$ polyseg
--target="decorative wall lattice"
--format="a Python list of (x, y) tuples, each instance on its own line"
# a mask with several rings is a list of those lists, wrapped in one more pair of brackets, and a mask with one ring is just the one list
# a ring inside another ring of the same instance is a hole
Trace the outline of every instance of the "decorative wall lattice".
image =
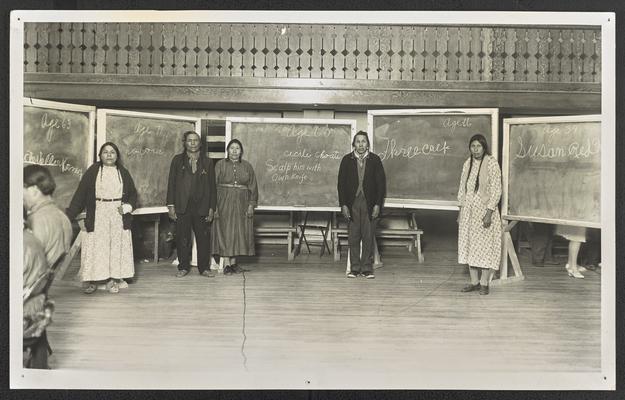
[(444, 26), (310, 25), (185, 23), (181, 24), (142, 23), (26, 23), (25, 27), (24, 72), (180, 76), (295, 78), (429, 81), (554, 82), (600, 82), (601, 66), (601, 29), (556, 27), (533, 28), (505, 27)]

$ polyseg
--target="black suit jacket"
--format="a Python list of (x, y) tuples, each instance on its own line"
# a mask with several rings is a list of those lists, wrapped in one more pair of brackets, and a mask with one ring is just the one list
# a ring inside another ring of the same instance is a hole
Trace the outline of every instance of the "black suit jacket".
[[(366, 163), (363, 181), (363, 192), (367, 202), (368, 212), (370, 219), (373, 208), (376, 204), (382, 209), (386, 191), (386, 179), (384, 169), (380, 158), (375, 154), (370, 152)], [(337, 186), (340, 206), (346, 205), (351, 209), (355, 199), (358, 186), (358, 171), (356, 155), (352, 152), (343, 157), (340, 165)]]
[(174, 204), (176, 213), (183, 214), (187, 212), (187, 207), (190, 197), (196, 189), (198, 192), (199, 203), (196, 211), (198, 215), (204, 216), (208, 215), (210, 209), (215, 209), (216, 205), (216, 184), (214, 167), (211, 160), (202, 155), (198, 159), (197, 165), (196, 178), (192, 175), (188, 155), (184, 152), (173, 157), (170, 167), (168, 183), (167, 200), (167, 205)]

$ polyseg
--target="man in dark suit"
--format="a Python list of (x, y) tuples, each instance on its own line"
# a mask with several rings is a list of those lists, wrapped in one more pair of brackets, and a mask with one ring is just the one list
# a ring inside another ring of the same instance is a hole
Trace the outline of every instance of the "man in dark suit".
[[(354, 151), (345, 155), (341, 162), (338, 177), (338, 189), (339, 201), (343, 215), (349, 221), (348, 230), (348, 239), (351, 262), (351, 269), (347, 276), (352, 279), (361, 274), (368, 279), (374, 279), (373, 266), (373, 251), (376, 222), (382, 208), (386, 189), (386, 179), (381, 159), (376, 154), (369, 152), (370, 143), (366, 132), (360, 131), (354, 136), (352, 144)], [(359, 249), (362, 240), (362, 255)]]
[(185, 150), (172, 159), (169, 175), (167, 197), (167, 204), (169, 217), (176, 222), (176, 241), (179, 263), (176, 277), (185, 277), (189, 272), (192, 247), (192, 230), (195, 235), (197, 246), (198, 269), (202, 276), (210, 277), (214, 276), (210, 271), (210, 223), (212, 222), (216, 205), (216, 188), (215, 173), (212, 161), (205, 156), (201, 149), (200, 135), (193, 131), (188, 131), (183, 134), (184, 146)]

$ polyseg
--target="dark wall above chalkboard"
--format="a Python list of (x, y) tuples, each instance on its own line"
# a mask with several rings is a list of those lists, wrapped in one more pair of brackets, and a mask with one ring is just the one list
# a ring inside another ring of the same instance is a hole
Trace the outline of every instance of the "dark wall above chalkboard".
[(67, 208), (84, 172), (93, 160), (93, 152), (95, 117), (95, 107), (55, 102), (27, 98), (23, 100), (24, 110), (24, 129), (23, 133), (24, 147), (23, 161), (24, 165), (33, 164), (43, 165), (49, 168), (56, 183), (56, 189), (53, 195), (56, 203), (63, 208)]
[(601, 123), (600, 116), (579, 116), (504, 119), (503, 205), (502, 212), (504, 218), (508, 219), (593, 227), (600, 227), (601, 209)]
[(497, 156), (498, 109), (446, 109), (444, 110), (376, 110), (368, 112), (368, 128), (373, 150), (382, 160), (387, 178), (387, 193), (385, 206), (413, 208), (432, 208), (453, 209), (457, 208), (457, 192), (463, 163), (469, 156), (469, 140), (475, 133), (481, 133), (486, 137), (493, 155)]
[(107, 141), (112, 141), (119, 147), (123, 164), (129, 171), (135, 183), (138, 193), (138, 205), (135, 214), (166, 212), (166, 197), (170, 163), (174, 155), (181, 152), (183, 148), (182, 135), (185, 131), (194, 131), (200, 133), (200, 120), (195, 118), (158, 114), (144, 113), (105, 109), (99, 109), (97, 114), (98, 130), (98, 146)]
[(231, 118), (227, 120), (226, 131), (226, 143), (232, 138), (240, 139), (244, 148), (244, 158), (252, 164), (257, 178), (259, 193), (259, 207), (265, 209), (338, 210), (337, 178), (341, 158), (351, 150), (351, 137), (355, 129), (355, 121), (347, 120)]

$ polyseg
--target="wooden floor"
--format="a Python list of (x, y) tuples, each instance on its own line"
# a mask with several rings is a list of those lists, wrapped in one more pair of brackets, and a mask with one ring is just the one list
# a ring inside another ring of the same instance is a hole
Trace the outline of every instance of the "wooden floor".
[(413, 371), (599, 371), (601, 358), (600, 344), (600, 273), (588, 271), (584, 280), (569, 279), (562, 266), (540, 267), (523, 266), (526, 280), (492, 288), (489, 296), (458, 291), (469, 281), (466, 269), (457, 264), (454, 246), (431, 248), (426, 253), (426, 263), (420, 265), (402, 248), (382, 248), (384, 267), (376, 270), (376, 280), (346, 279), (344, 262), (334, 263), (331, 256), (303, 255), (288, 263), (282, 247), (262, 248), (262, 256), (240, 263), (251, 270), (244, 274), (207, 279), (198, 275), (196, 269), (183, 279), (174, 278), (175, 268), (167, 262), (137, 264), (137, 282), (115, 295), (100, 290), (91, 296), (83, 295), (70, 276), (54, 285), (51, 291), (57, 310), (48, 334), (54, 352), (50, 365), (56, 369), (131, 371), (171, 371), (188, 370), (245, 372), (320, 369), (331, 371)]

